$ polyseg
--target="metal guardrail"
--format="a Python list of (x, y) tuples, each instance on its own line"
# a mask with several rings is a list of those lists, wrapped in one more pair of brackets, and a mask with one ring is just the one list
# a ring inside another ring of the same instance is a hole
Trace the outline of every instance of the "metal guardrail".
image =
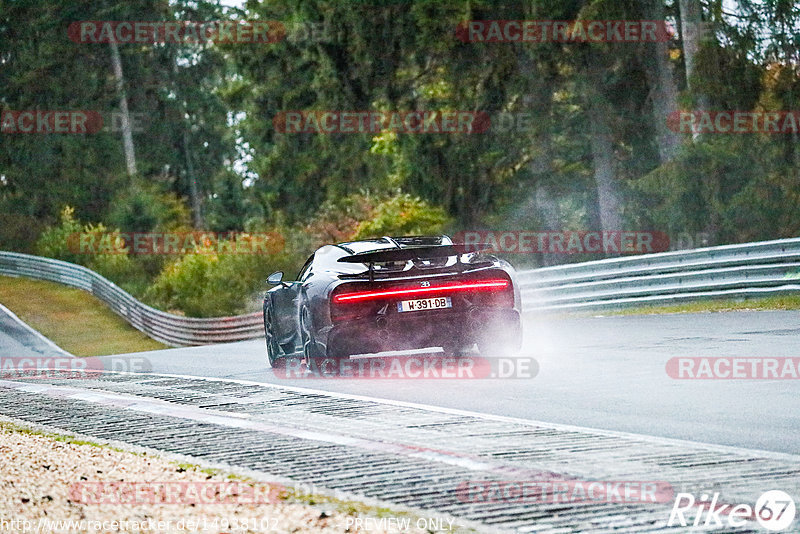
[(86, 267), (58, 260), (11, 252), (0, 252), (0, 274), (51, 281), (86, 290), (104, 302), (115, 312), (137, 329), (154, 339), (171, 346), (188, 346), (245, 340), (263, 335), (263, 320), (260, 312), (237, 316), (210, 318), (190, 318), (164, 312), (143, 304), (112, 282)]
[(769, 295), (783, 292), (800, 291), (800, 238), (779, 240), (616, 258), (536, 269), (518, 273), (525, 311), (607, 308), (650, 303), (664, 303), (714, 297), (739, 297)]
[[(608, 259), (521, 271), (519, 277), (524, 311), (596, 309), (717, 297), (745, 297), (800, 291), (800, 238), (787, 239)], [(134, 327), (155, 339), (172, 346), (183, 346), (236, 341), (258, 337), (263, 334), (263, 321), (260, 312), (237, 316), (199, 319), (183, 317), (157, 310), (140, 302), (110, 281), (85, 267), (62, 261), (12, 252), (0, 252), (0, 274), (54, 281), (89, 291), (107, 304)]]

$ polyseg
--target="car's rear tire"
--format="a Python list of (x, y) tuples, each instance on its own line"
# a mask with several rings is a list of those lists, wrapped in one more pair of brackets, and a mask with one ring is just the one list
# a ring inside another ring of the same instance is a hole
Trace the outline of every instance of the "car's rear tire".
[(468, 355), (473, 349), (475, 345), (474, 343), (458, 342), (448, 343), (442, 346), (445, 357), (463, 357)]
[(498, 357), (513, 356), (520, 352), (522, 345), (522, 338), (521, 333), (518, 328), (512, 328), (508, 331), (503, 333), (503, 335), (482, 335), (478, 337), (477, 342), (478, 351), (481, 356), (488, 357)]
[(312, 328), (313, 329), (311, 321), (310, 312), (306, 305), (301, 308), (300, 320), (301, 340), (303, 354), (308, 366), (312, 358), (326, 358), (326, 351), (322, 351), (314, 339)]

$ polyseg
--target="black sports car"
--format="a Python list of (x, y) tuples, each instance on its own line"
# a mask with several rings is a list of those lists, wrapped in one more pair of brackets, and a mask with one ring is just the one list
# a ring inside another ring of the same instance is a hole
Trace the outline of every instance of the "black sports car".
[(477, 347), (482, 355), (499, 355), (518, 350), (521, 344), (520, 299), (513, 268), (509, 263), (489, 254), (478, 245), (454, 245), (448, 236), (430, 237), (390, 237), (322, 246), (306, 262), (295, 281), (283, 281), (283, 272), (272, 273), (267, 282), (276, 286), (266, 293), (263, 307), (267, 352), (271, 365), (288, 356), (302, 356), (308, 362), (310, 358), (337, 357), (396, 350), (442, 347), (446, 354), (457, 354)]

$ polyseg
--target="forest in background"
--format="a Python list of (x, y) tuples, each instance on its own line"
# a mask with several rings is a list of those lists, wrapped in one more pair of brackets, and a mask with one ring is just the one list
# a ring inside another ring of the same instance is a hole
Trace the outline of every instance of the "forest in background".
[[(128, 1), (12, 0), (0, 4), (0, 110), (97, 110), (106, 118), (107, 130), (88, 135), (0, 134), (0, 248), (45, 255), (88, 265), (155, 307), (197, 316), (232, 314), (248, 309), (268, 272), (281, 269), (293, 274), (318, 244), (361, 237), (470, 230), (656, 230), (670, 235), (703, 234), (710, 245), (800, 236), (800, 133), (707, 134), (671, 130), (666, 119), (679, 110), (791, 111), (800, 109), (800, 7), (790, 0), (341, 0), (247, 1), (237, 8), (206, 0), (132, 0)], [(482, 134), (331, 133), (280, 133), (272, 120), (287, 110), (461, 110), (526, 119)], [(276, 43), (82, 43), (71, 40), (67, 28), (76, 21), (210, 21), (214, 20), (281, 21), (287, 35)], [(82, 232), (191, 232), (275, 232), (283, 236), (283, 249), (271, 255), (229, 255), (203, 251), (181, 255), (75, 254), (67, 244), (69, 235)], [(675, 32), (667, 42), (466, 42), (456, 37), (458, 25), (471, 20), (666, 20)], [(590, 259), (581, 255), (515, 257), (520, 264), (537, 265)], [(119, 124), (127, 107), (130, 131)]]

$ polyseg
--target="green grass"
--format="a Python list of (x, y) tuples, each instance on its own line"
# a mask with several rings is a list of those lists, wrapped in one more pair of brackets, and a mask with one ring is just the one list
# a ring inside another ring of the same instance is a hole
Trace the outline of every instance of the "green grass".
[(141, 453), (128, 451), (107, 444), (79, 439), (72, 436), (57, 434), (8, 421), (4, 421), (0, 420), (0, 432), (12, 432), (37, 436), (41, 436), (56, 441), (81, 446), (85, 445), (98, 447), (126, 453), (141, 455)]
[(742, 298), (732, 299), (716, 299), (665, 305), (654, 305), (634, 307), (626, 309), (605, 312), (604, 315), (666, 314), (675, 313), (691, 313), (764, 310), (800, 310), (800, 295), (791, 294), (746, 299)]
[(719, 312), (784, 310), (800, 310), (800, 294), (784, 294), (768, 297), (712, 299), (671, 304), (654, 304), (603, 309), (573, 310), (530, 311), (525, 313), (526, 317), (538, 317), (546, 320), (559, 319), (566, 319), (578, 317), (607, 316), (619, 316)]
[(95, 356), (163, 349), (167, 347), (135, 329), (109, 309), (105, 304), (87, 292), (51, 282), (0, 276), (0, 302), (25, 322), (67, 351), (78, 356)]

